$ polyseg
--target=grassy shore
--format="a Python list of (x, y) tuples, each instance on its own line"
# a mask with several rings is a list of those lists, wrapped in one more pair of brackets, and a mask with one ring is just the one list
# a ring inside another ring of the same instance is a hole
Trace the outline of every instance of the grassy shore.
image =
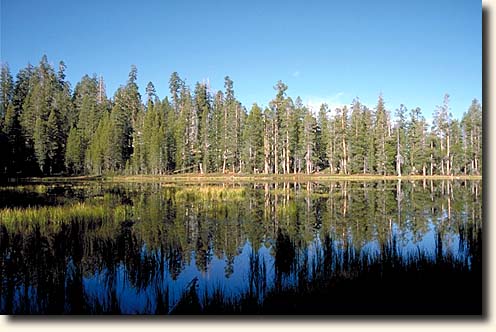
[(266, 174), (242, 174), (234, 173), (230, 174), (212, 173), (207, 174), (191, 173), (183, 173), (185, 174), (167, 175), (118, 175), (112, 176), (108, 175), (104, 176), (50, 177), (36, 177), (19, 179), (20, 182), (66, 182), (89, 181), (118, 182), (151, 182), (174, 183), (218, 183), (235, 182), (239, 183), (248, 182), (294, 182), (359, 181), (379, 181), (384, 180), (395, 181), (400, 180), (411, 181), (434, 180), (482, 180), (482, 176), (478, 175), (466, 175), (444, 176), (438, 175), (428, 176), (416, 175), (394, 176), (396, 175), (385, 176), (365, 174), (349, 175), (332, 175), (324, 173), (308, 174), (286, 174), (282, 175)]

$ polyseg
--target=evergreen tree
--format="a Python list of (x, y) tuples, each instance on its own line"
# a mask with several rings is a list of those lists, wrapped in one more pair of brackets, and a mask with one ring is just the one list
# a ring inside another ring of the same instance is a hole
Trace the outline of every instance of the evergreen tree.
[(373, 134), (374, 130), (374, 118), (371, 110), (365, 107), (363, 111), (364, 123), (364, 133), (369, 133), (369, 134), (366, 140), (367, 144), (366, 162), (364, 164), (364, 174), (368, 173), (373, 174), (374, 172), (374, 166), (376, 163), (376, 149), (375, 151), (376, 145), (375, 138)]
[(442, 175), (451, 175), (451, 167), (450, 162), (451, 158), (450, 153), (450, 135), (449, 131), (451, 119), (451, 115), (449, 105), (449, 95), (445, 94), (443, 101), (443, 105), (437, 106), (433, 116), (433, 133), (437, 136), (439, 144), (439, 149), (437, 149), (435, 158), (440, 166)]
[(9, 103), (6, 112), (2, 130), (0, 130), (1, 135), (3, 131), (4, 139), (2, 143), (2, 150), (3, 154), (0, 172), (11, 174), (22, 170), (22, 161), (20, 157), (21, 148), (23, 143), (21, 135), (21, 130), (16, 111), (12, 103)]
[(291, 144), (290, 134), (291, 128), (292, 115), (294, 111), (294, 106), (291, 99), (285, 95), (288, 88), (288, 86), (279, 80), (274, 88), (277, 92), (276, 97), (269, 103), (275, 117), (273, 122), (274, 138), (274, 171), (277, 175), (279, 172), (279, 166), (281, 166), (282, 173), (286, 174), (290, 172), (291, 165), (290, 161), (292, 157), (290, 148)]
[(388, 150), (389, 132), (387, 111), (386, 111), (382, 95), (380, 95), (378, 101), (376, 108), (374, 128), (375, 158), (376, 163), (375, 168), (376, 172), (381, 175), (387, 175), (389, 163), (393, 161), (388, 160)]
[(174, 129), (176, 125), (175, 121), (176, 121), (175, 111), (167, 98), (165, 98), (162, 103), (162, 111), (164, 115), (164, 121), (162, 130), (163, 130), (165, 138), (165, 148), (164, 152), (165, 172), (170, 172), (174, 170), (176, 166), (175, 164), (176, 148), (176, 144), (175, 140)]
[[(30, 174), (38, 169), (36, 163), (31, 144), (26, 144), (27, 140), (23, 133), (23, 129), (21, 125), (21, 117), (23, 110), (23, 106), (29, 91), (31, 78), (34, 74), (34, 70), (33, 66), (29, 65), (26, 68), (22, 69), (17, 73), (14, 88), (12, 101), (14, 109), (12, 115), (13, 125), (15, 129), (9, 138), (12, 139), (16, 142), (14, 147), (11, 149), (15, 150), (12, 162), (14, 172)], [(12, 137), (13, 134), (16, 138)]]
[(361, 104), (358, 98), (357, 98), (352, 101), (349, 135), (350, 157), (350, 170), (351, 174), (366, 173), (367, 171), (367, 158), (368, 142), (370, 138), (369, 131), (371, 126), (367, 126), (367, 115), (368, 110)]
[(218, 172), (222, 171), (223, 159), (223, 142), (224, 132), (223, 128), (224, 120), (223, 122), (224, 108), (224, 96), (222, 91), (218, 91), (214, 96), (212, 113), (212, 117), (209, 128), (209, 141), (211, 145), (210, 152), (210, 159), (211, 171)]
[(110, 123), (110, 114), (105, 111), (100, 120), (98, 126), (93, 138), (90, 143), (85, 156), (87, 167), (90, 170), (91, 174), (101, 175), (105, 172), (110, 170), (112, 162), (110, 153), (108, 152), (115, 148), (111, 146), (110, 139), (111, 132)]
[(328, 114), (329, 110), (327, 104), (322, 104), (319, 111), (317, 120), (316, 141), (316, 148), (317, 166), (318, 170), (322, 170), (330, 166), (327, 158), (327, 154), (329, 149), (330, 139), (330, 132)]
[(475, 99), (460, 121), (452, 118), (449, 106), (449, 96), (445, 95), (443, 104), (435, 109), (431, 130), (427, 130), (427, 123), (419, 108), (412, 109), (407, 120), (407, 109), (402, 104), (396, 111), (394, 120), (386, 109), (381, 94), (374, 113), (354, 98), (349, 115), (347, 106), (336, 110), (332, 114), (324, 103), (315, 117), (303, 104), (299, 97), (294, 101), (286, 95), (287, 85), (280, 81), (275, 85), (276, 95), (264, 110), (254, 104), (249, 114), (234, 95), (233, 82), (227, 75), (224, 81), (224, 90), (211, 94), (206, 83), (196, 83), (193, 93), (175, 71), (169, 81), (171, 99), (160, 100), (151, 81), (146, 85), (146, 105), (142, 104), (137, 84), (137, 69), (132, 65), (126, 85), (116, 91), (112, 101), (106, 98), (103, 78), (85, 76), (76, 85), (71, 99), (71, 86), (66, 80), (64, 61), (60, 61), (56, 72), (48, 62), (47, 56), (43, 56), (37, 68), (30, 65), (18, 72), (14, 83), (7, 65), (0, 66), (0, 152), (4, 157), (0, 163), (0, 173), (5, 174), (40, 175), (64, 174), (99, 174), (128, 172), (134, 174), (163, 174), (175, 172), (259, 172), (281, 174), (305, 172), (309, 174), (329, 168), (331, 174), (369, 174), (391, 175), (418, 174), (427, 175), (482, 174), (482, 106)]
[(275, 115), (272, 109), (268, 108), (265, 108), (263, 114), (264, 133), (263, 137), (264, 153), (264, 174), (273, 173), (273, 167), (274, 167), (273, 163), (274, 139), (274, 131)]
[(317, 158), (315, 155), (315, 138), (316, 134), (317, 124), (316, 120), (310, 111), (304, 108), (303, 131), (303, 145), (305, 149), (305, 164), (306, 174), (310, 174), (314, 172), (314, 165)]
[(52, 67), (48, 63), (47, 57), (43, 56), (38, 67), (35, 69), (35, 73), (30, 77), (29, 88), (23, 104), (20, 120), (24, 137), (26, 138), (28, 152), (32, 150), (39, 170), (43, 175), (50, 169), (50, 165), (47, 164), (48, 158), (47, 154), (49, 141), (47, 127), (47, 122), (53, 107), (54, 96), (56, 89), (56, 77)]
[(14, 89), (13, 79), (9, 69), (8, 65), (2, 63), (0, 67), (0, 128), (3, 124), (3, 122), (9, 105), (12, 101)]
[(465, 112), (462, 118), (463, 142), (466, 158), (469, 164), (467, 166), (469, 174), (482, 174), (482, 108), (477, 99), (474, 99), (467, 112)]
[(336, 162), (338, 162), (339, 173), (346, 175), (349, 174), (348, 164), (349, 160), (348, 127), (348, 109), (345, 105), (343, 108), (338, 108), (334, 119), (333, 130), (333, 135), (335, 140), (334, 145), (334, 157)]
[(65, 166), (67, 170), (70, 174), (81, 174), (84, 172), (85, 150), (83, 147), (83, 138), (80, 132), (76, 127), (72, 127), (69, 132), (66, 149), (65, 160)]
[(195, 87), (195, 105), (198, 122), (198, 126), (197, 133), (198, 133), (196, 150), (199, 152), (196, 155), (196, 161), (199, 165), (200, 173), (210, 169), (209, 161), (210, 163), (209, 149), (210, 145), (209, 140), (209, 127), (212, 115), (212, 108), (206, 84), (197, 83)]
[(59, 172), (63, 170), (63, 165), (62, 164), (64, 160), (65, 140), (64, 133), (62, 132), (60, 114), (56, 109), (51, 109), (48, 119), (46, 123), (46, 132), (47, 138), (46, 142), (47, 156), (46, 160), (48, 168), (48, 174), (52, 175), (51, 174)]
[(396, 146), (396, 153), (395, 158), (396, 168), (396, 172), (398, 176), (402, 176), (402, 167), (403, 167), (406, 154), (406, 145), (407, 147), (406, 138), (406, 119), (407, 109), (402, 103), (396, 111), (396, 122), (395, 126)]
[(424, 117), (422, 115), (419, 107), (410, 110), (410, 119), (407, 126), (407, 162), (409, 166), (409, 174), (419, 174), (426, 175), (430, 157), (428, 152), (427, 135), (427, 124)]
[(463, 150), (463, 138), (461, 126), (460, 121), (456, 119), (453, 119), (450, 124), (450, 129), (449, 127), (450, 135), (450, 141), (451, 147), (450, 162), (452, 174), (460, 174), (464, 173), (467, 160)]
[(40, 117), (37, 117), (35, 121), (35, 125), (33, 133), (33, 137), (34, 151), (37, 162), (39, 168), (41, 173), (46, 173), (47, 155), (48, 149), (48, 138), (46, 125), (46, 121)]
[(169, 82), (169, 86), (172, 99), (172, 105), (176, 115), (180, 114), (179, 113), (180, 103), (180, 92), (183, 90), (184, 86), (184, 81), (182, 81), (177, 72), (173, 72), (171, 75)]
[(291, 115), (290, 124), (290, 144), (289, 148), (293, 166), (293, 173), (301, 172), (305, 151), (303, 144), (303, 125), (304, 109), (302, 101), (300, 97), (297, 97), (295, 101), (294, 110)]
[(237, 166), (239, 170), (241, 143), (240, 139), (241, 133), (241, 126), (244, 114), (240, 103), (234, 98), (233, 82), (228, 75), (225, 78), (225, 96), (221, 126), (221, 137), (222, 157), (223, 161), (222, 166), (222, 172), (226, 172), (230, 168), (234, 173)]
[(242, 159), (246, 170), (251, 173), (258, 173), (262, 171), (263, 167), (263, 134), (263, 120), (262, 111), (258, 105), (254, 103), (248, 115), (242, 136), (242, 140), (244, 143), (242, 153)]

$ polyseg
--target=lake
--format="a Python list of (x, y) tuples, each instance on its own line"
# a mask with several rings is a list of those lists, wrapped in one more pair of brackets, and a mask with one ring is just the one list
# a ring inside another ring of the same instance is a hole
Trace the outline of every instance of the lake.
[(380, 181), (224, 184), (113, 183), (96, 181), (64, 183), (30, 183), (0, 188), (0, 313), (7, 314), (384, 314), (482, 314), (483, 303), (482, 260), (482, 181)]

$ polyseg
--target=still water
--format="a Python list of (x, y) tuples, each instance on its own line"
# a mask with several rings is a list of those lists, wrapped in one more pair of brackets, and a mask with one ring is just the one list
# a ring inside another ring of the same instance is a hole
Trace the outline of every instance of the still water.
[(62, 314), (67, 313), (158, 314), (241, 313), (268, 314), (302, 313), (309, 314), (482, 314), (482, 185), (480, 181), (381, 181), (371, 182), (215, 184), (192, 185), (80, 182), (75, 183), (31, 184), (0, 188), (0, 314)]

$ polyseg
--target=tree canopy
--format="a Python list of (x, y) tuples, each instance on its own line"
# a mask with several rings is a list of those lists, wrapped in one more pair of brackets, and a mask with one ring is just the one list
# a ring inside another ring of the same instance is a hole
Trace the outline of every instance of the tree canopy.
[(107, 97), (103, 77), (84, 75), (73, 90), (65, 75), (66, 65), (61, 60), (56, 71), (44, 55), (37, 66), (29, 65), (19, 71), (14, 79), (7, 64), (2, 64), (0, 72), (0, 172), (2, 176), (22, 176), (128, 174), (149, 174), (158, 175), (188, 172), (257, 173), (275, 174), (306, 173), (400, 175), (431, 175), (482, 174), (482, 105), (475, 98), (460, 120), (452, 116), (447, 93), (433, 112), (430, 127), (418, 106), (410, 109), (401, 103), (394, 111), (389, 110), (381, 93), (373, 110), (363, 105), (358, 97), (349, 104), (332, 110), (325, 103), (316, 111), (304, 106), (300, 96), (293, 100), (287, 93), (288, 86), (282, 81), (276, 82), (274, 97), (265, 108), (254, 103), (249, 112), (236, 98), (233, 79), (226, 75), (223, 91), (212, 91), (208, 82), (197, 82), (192, 90), (175, 71), (169, 78), (170, 97), (160, 99), (152, 82), (147, 84), (143, 102), (137, 83), (138, 71), (135, 65), (131, 66), (128, 79), (111, 98)]

